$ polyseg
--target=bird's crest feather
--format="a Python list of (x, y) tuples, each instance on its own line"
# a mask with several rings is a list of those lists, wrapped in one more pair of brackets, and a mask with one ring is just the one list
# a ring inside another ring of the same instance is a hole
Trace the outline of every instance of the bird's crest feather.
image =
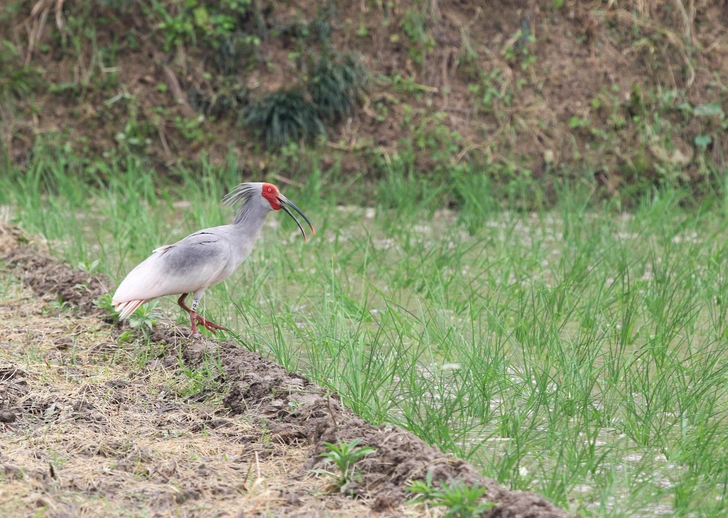
[(230, 192), (223, 198), (223, 203), (227, 206), (234, 206), (239, 204), (238, 212), (232, 224), (238, 224), (243, 222), (246, 218), (247, 209), (249, 209), (250, 199), (256, 194), (260, 194), (260, 183), (241, 183)]

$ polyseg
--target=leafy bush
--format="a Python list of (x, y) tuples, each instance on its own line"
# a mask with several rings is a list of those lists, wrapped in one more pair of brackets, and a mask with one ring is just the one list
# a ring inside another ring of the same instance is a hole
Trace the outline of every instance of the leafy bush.
[(156, 1), (152, 2), (153, 11), (160, 20), (157, 26), (163, 33), (165, 50), (169, 50), (178, 44), (191, 43), (196, 46), (198, 40), (214, 49), (219, 49), (235, 30), (244, 20), (247, 15), (250, 0), (225, 0), (221, 1), (201, 0), (186, 0), (181, 8), (174, 8)]

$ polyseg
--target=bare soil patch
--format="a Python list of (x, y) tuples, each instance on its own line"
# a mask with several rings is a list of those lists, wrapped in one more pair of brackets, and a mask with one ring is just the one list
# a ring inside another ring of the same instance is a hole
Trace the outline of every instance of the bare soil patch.
[[(342, 406), (339, 399), (301, 376), (231, 342), (189, 337), (189, 330), (159, 326), (147, 341), (125, 342), (119, 339), (121, 331), (94, 312), (93, 299), (108, 288), (108, 279), (70, 270), (68, 266), (34, 252), (17, 230), (4, 228), (0, 232), (0, 265), (2, 272), (0, 306), (0, 461), (6, 482), (0, 488), (0, 510), (4, 516), (26, 516), (42, 510), (44, 516), (143, 514), (158, 516), (370, 516), (439, 515), (435, 512), (404, 506), (406, 484), (433, 469), (436, 481), (455, 478), (488, 486), (486, 497), (497, 504), (488, 516), (511, 517), (560, 517), (569, 515), (537, 495), (512, 491), (478, 473), (473, 466), (444, 454), (403, 429), (392, 426), (373, 427)], [(308, 472), (319, 464), (324, 442), (356, 439), (376, 448), (376, 453), (360, 461), (361, 482), (353, 488), (354, 498), (327, 492), (327, 481)], [(217, 371), (211, 386), (192, 388), (189, 372), (212, 365)], [(68, 305), (54, 303), (60, 296)]]

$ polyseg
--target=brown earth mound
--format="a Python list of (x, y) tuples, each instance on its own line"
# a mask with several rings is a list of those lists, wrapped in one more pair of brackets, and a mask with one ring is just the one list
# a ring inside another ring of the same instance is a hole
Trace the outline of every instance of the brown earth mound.
[(39, 254), (32, 248), (28, 246), (18, 246), (5, 255), (3, 259), (11, 266), (18, 268), (24, 274), (24, 283), (40, 296), (51, 294), (56, 296), (62, 302), (79, 309), (86, 314), (97, 313), (101, 311), (92, 303), (103, 294), (108, 293), (112, 285), (108, 276), (101, 274), (89, 274), (80, 270), (71, 269), (68, 265), (60, 264), (57, 260)]
[[(371, 426), (342, 405), (339, 398), (292, 372), (227, 340), (218, 342), (188, 335), (188, 331), (167, 327), (156, 328), (146, 346), (151, 359), (144, 368), (135, 371), (133, 362), (118, 362), (118, 356), (134, 356), (133, 347), (117, 343), (119, 330), (104, 324), (94, 313), (93, 299), (108, 289), (108, 279), (72, 271), (65, 265), (35, 253), (30, 246), (17, 244), (18, 231), (0, 228), (0, 258), (14, 269), (7, 271), (38, 293), (61, 298), (79, 311), (62, 319), (44, 309), (44, 304), (26, 294), (0, 302), (0, 342), (7, 365), (0, 368), (2, 391), (0, 421), (6, 423), (0, 438), (1, 461), (12, 490), (34, 506), (52, 509), (52, 516), (71, 515), (95, 509), (87, 500), (98, 494), (112, 507), (134, 509), (135, 498), (147, 498), (152, 509), (164, 516), (176, 509), (184, 516), (227, 516), (225, 509), (244, 509), (245, 514), (319, 516), (340, 508), (343, 516), (360, 516), (367, 508), (387, 516), (403, 516), (417, 511), (404, 506), (406, 484), (433, 471), (435, 482), (455, 479), (487, 486), (486, 499), (497, 504), (485, 516), (512, 517), (564, 517), (569, 515), (538, 495), (511, 491), (492, 479), (481, 476), (473, 466), (442, 453), (407, 431), (393, 426)], [(359, 462), (363, 477), (352, 490), (356, 499), (325, 493), (322, 480), (308, 473), (320, 463), (325, 443), (357, 438), (377, 451)], [(186, 398), (177, 397), (160, 379), (209, 364), (211, 359), (220, 368), (217, 384)], [(43, 357), (33, 367), (19, 368), (16, 354), (27, 354), (27, 336), (44, 336), (33, 344)], [(45, 364), (60, 376), (59, 381), (39, 382)], [(93, 369), (110, 369), (105, 382), (99, 383)], [(203, 458), (191, 457), (190, 448), (207, 451)], [(60, 464), (52, 455), (62, 455)]]

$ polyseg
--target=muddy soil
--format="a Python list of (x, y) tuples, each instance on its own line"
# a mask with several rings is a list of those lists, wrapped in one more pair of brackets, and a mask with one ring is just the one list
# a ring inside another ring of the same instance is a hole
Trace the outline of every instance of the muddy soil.
[[(145, 514), (151, 516), (439, 516), (441, 511), (405, 505), (405, 485), (432, 470), (436, 481), (456, 479), (487, 485), (486, 499), (497, 504), (485, 516), (542, 518), (570, 516), (536, 494), (511, 491), (493, 480), (482, 476), (473, 466), (445, 454), (397, 426), (371, 426), (342, 405), (340, 399), (304, 378), (228, 340), (220, 341), (190, 336), (188, 329), (156, 327), (147, 340), (121, 341), (123, 328), (106, 323), (92, 301), (111, 287), (106, 276), (89, 276), (38, 252), (16, 229), (0, 228), (0, 462), (5, 478), (0, 490), (0, 513), (6, 516), (24, 516), (44, 510), (43, 516), (75, 516), (83, 514)], [(320, 466), (324, 443), (357, 438), (377, 451), (359, 462), (362, 478), (352, 489), (353, 498), (329, 491), (330, 481), (309, 471)], [(193, 373), (209, 371), (211, 364), (215, 372), (201, 381)]]

